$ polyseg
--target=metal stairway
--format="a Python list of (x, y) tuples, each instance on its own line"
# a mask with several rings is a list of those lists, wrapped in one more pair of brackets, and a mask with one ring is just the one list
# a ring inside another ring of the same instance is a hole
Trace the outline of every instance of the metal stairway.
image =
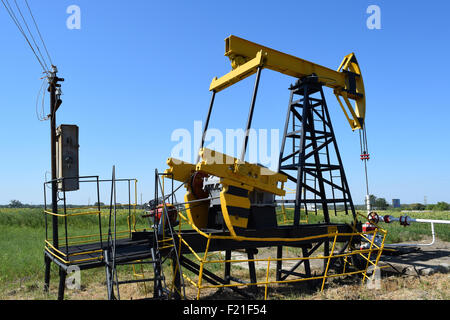
[[(113, 167), (111, 194), (111, 200), (107, 246), (103, 253), (106, 277), (107, 295), (109, 300), (120, 300), (120, 285), (136, 283), (140, 283), (153, 282), (153, 299), (169, 299), (175, 297), (167, 287), (162, 266), (166, 259), (161, 256), (160, 245), (164, 241), (158, 231), (158, 227), (154, 221), (150, 226), (153, 230), (154, 235), (153, 241), (147, 240), (132, 240), (126, 244), (118, 244), (116, 236), (116, 216), (117, 218), (116, 205), (115, 172), (115, 168)], [(119, 280), (118, 267), (123, 266), (132, 266), (134, 271), (136, 266), (141, 266), (150, 264), (153, 268), (153, 278), (146, 278), (143, 274), (141, 279)], [(129, 247), (144, 246), (144, 253), (147, 249), (148, 255), (143, 257), (142, 254), (135, 256), (129, 254)], [(174, 240), (172, 229), (170, 227), (170, 237)]]

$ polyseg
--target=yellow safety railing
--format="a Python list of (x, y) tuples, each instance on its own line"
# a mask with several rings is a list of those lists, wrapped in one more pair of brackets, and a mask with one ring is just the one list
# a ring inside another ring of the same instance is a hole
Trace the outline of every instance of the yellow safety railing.
[[(283, 217), (282, 225), (283, 224), (289, 224), (293, 222), (293, 220), (287, 218), (287, 213), (286, 208), (284, 202), (282, 202), (281, 205), (281, 213)], [(286, 195), (289, 194), (296, 194), (296, 191), (285, 186), (284, 188), (286, 191)], [(301, 218), (300, 223), (308, 223), (308, 216), (306, 213), (305, 218), (306, 219), (302, 219)], [(286, 198), (283, 196), (280, 198), (283, 200)]]
[[(186, 216), (179, 212), (179, 217), (188, 224), (201, 235), (208, 239), (202, 257), (197, 253), (179, 233), (180, 237), (179, 252), (181, 251), (181, 244), (185, 245), (199, 263), (198, 279), (196, 281), (183, 272), (183, 277), (186, 281), (197, 289), (196, 299), (200, 299), (201, 291), (208, 288), (238, 287), (247, 286), (264, 286), (264, 299), (268, 298), (268, 285), (291, 283), (313, 280), (322, 280), (321, 291), (323, 291), (327, 279), (332, 278), (358, 274), (362, 274), (362, 283), (369, 278), (368, 271), (369, 265), (377, 266), (384, 247), (387, 231), (378, 227), (374, 231), (358, 232), (353, 224), (353, 232), (349, 233), (339, 233), (337, 229), (332, 232), (324, 234), (299, 238), (253, 238), (237, 236), (233, 236), (215, 235), (203, 232), (190, 222)], [(287, 243), (305, 240), (322, 239), (332, 239), (331, 252), (327, 255), (322, 255), (303, 257), (269, 258), (241, 259), (209, 259), (209, 248), (212, 239), (229, 239), (251, 241), (282, 241)], [(206, 265), (214, 264), (237, 263), (244, 263), (252, 262), (267, 263), (265, 280), (251, 283), (235, 283), (208, 285), (203, 284), (203, 274)], [(297, 262), (306, 260), (321, 260), (326, 261), (325, 269), (322, 275), (284, 280), (270, 280), (270, 269), (271, 263), (282, 261), (292, 261)], [(366, 240), (370, 245), (367, 249), (349, 247), (342, 253), (335, 253), (337, 238), (340, 236), (349, 236), (351, 243), (352, 238), (356, 236)], [(351, 264), (348, 258), (352, 256), (359, 256), (366, 262), (365, 266), (359, 270), (349, 271), (347, 264)], [(344, 264), (341, 272), (337, 273), (329, 273), (331, 259), (343, 258)], [(382, 240), (380, 244), (375, 243), (376, 235), (382, 234)], [(370, 258), (375, 255), (375, 259)]]
[[(56, 248), (50, 239), (46, 238), (44, 242), (44, 249), (51, 255), (65, 264), (74, 264), (103, 259), (102, 254), (102, 249), (100, 245), (103, 241), (107, 241), (108, 236), (107, 227), (103, 225), (103, 231), (101, 231), (101, 221), (102, 217), (109, 216), (111, 207), (110, 205), (97, 205), (89, 206), (79, 207), (66, 207), (60, 212), (54, 212), (45, 208), (44, 214), (50, 216), (55, 216), (64, 220), (64, 225), (59, 225), (59, 229), (63, 232), (63, 236), (58, 237), (59, 246)], [(113, 232), (117, 239), (122, 239), (131, 237), (131, 232), (142, 231), (143, 229), (136, 228), (137, 220), (136, 221), (137, 207), (137, 179), (129, 179), (129, 181), (134, 181), (134, 203), (129, 203), (116, 204), (116, 208), (122, 208), (127, 211), (119, 214), (127, 214), (126, 229)], [(98, 216), (98, 232), (86, 234), (78, 234), (69, 236), (68, 224), (70, 224), (68, 218), (88, 216)], [(99, 248), (84, 250), (73, 246), (89, 245), (89, 244), (99, 244)], [(75, 256), (88, 255), (93, 253), (97, 253), (97, 255), (80, 259), (73, 259)], [(131, 202), (131, 198), (129, 194), (129, 201)]]

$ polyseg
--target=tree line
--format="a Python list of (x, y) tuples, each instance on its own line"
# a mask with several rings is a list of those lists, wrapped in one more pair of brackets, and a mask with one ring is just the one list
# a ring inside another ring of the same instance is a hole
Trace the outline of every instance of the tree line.
[(382, 210), (392, 209), (407, 210), (417, 210), (421, 211), (421, 210), (444, 211), (450, 210), (450, 204), (442, 201), (435, 204), (429, 204), (425, 205), (420, 203), (404, 204), (400, 205), (400, 208), (394, 208), (387, 202), (385, 198), (379, 198), (373, 195), (370, 195), (370, 202), (373, 209)]
[[(450, 204), (446, 202), (438, 202), (435, 204), (430, 204), (426, 205), (419, 203), (406, 204), (402, 204), (400, 208), (394, 208), (387, 202), (385, 198), (380, 198), (370, 194), (370, 201), (371, 205), (374, 210), (385, 210), (390, 209), (397, 210), (425, 210), (442, 211), (446, 211), (450, 210)], [(0, 207), (7, 208), (32, 208), (43, 207), (43, 205), (37, 205), (25, 204), (18, 200), (11, 200), (8, 205), (0, 205)], [(366, 208), (365, 205), (355, 205), (356, 209), (360, 210), (364, 210)], [(99, 206), (105, 206), (104, 202), (100, 202)], [(67, 207), (75, 206), (79, 207), (81, 205), (67, 205)], [(93, 206), (97, 206), (98, 204), (94, 202)], [(119, 206), (122, 204), (117, 204), (115, 205)], [(136, 207), (141, 209), (141, 206)]]

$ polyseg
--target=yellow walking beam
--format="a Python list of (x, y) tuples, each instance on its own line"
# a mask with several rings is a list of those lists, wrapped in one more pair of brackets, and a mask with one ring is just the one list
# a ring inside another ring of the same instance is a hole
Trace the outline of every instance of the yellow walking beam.
[[(259, 67), (273, 70), (299, 79), (308, 76), (315, 75), (324, 86), (334, 89), (334, 92), (353, 130), (362, 129), (365, 116), (365, 93), (363, 81), (360, 69), (354, 53), (348, 55), (344, 58), (337, 71), (328, 68), (299, 58), (249, 41), (232, 35), (225, 39), (225, 55), (230, 59), (232, 67), (232, 71), (225, 75), (219, 78), (214, 78), (210, 86), (210, 91), (218, 92), (250, 76), (256, 72)], [(354, 108), (349, 100), (355, 100)], [(345, 104), (343, 104), (340, 98), (344, 100)]]

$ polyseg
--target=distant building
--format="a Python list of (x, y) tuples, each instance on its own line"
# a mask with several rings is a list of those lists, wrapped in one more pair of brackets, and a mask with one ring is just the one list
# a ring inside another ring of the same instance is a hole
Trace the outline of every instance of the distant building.
[(400, 199), (392, 199), (392, 202), (393, 208), (400, 208), (401, 204), (400, 206)]

